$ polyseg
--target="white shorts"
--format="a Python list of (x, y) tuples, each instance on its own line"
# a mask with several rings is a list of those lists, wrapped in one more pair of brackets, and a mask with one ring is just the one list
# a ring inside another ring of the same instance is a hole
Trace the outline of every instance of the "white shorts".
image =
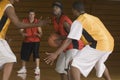
[(67, 53), (64, 53), (64, 52), (60, 54), (57, 61), (55, 70), (59, 73), (62, 74), (62, 73), (66, 74), (68, 73), (64, 70), (67, 69), (68, 69), (69, 63), (73, 58), (76, 54), (78, 50), (76, 49), (71, 49), (65, 52)]
[(102, 77), (103, 73), (104, 73), (105, 69), (106, 68), (104, 63), (107, 59), (111, 52), (104, 52), (94, 49), (87, 45), (88, 46), (85, 46), (80, 52), (79, 50), (77, 54), (73, 59), (72, 66), (78, 68), (83, 76), (86, 77), (87, 77), (91, 70), (95, 67), (96, 71), (96, 75), (99, 77)]
[(7, 40), (1, 39), (0, 40), (0, 67), (2, 67), (5, 63), (16, 62), (16, 58), (14, 54), (11, 50), (7, 42), (5, 41)]

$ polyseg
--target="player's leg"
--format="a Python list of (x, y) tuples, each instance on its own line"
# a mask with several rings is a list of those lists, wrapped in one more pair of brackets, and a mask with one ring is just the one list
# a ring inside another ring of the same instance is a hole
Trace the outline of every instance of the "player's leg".
[(19, 71), (16, 72), (19, 74), (25, 74), (27, 72), (26, 65), (26, 61), (22, 60), (22, 66)]
[(105, 62), (108, 58), (110, 54), (111, 53), (104, 53), (104, 54), (96, 64), (95, 67), (97, 76), (100, 77), (102, 77), (102, 74), (105, 79), (106, 80), (111, 80), (111, 78), (108, 70), (104, 63), (105, 63)]
[[(24, 60), (22, 60), (22, 69), (26, 69), (26, 61)], [(26, 73), (26, 72), (25, 71), (25, 73)]]
[(108, 69), (106, 68), (104, 72), (103, 76), (105, 79), (106, 80), (112, 80), (109, 73)]
[(71, 80), (81, 80), (81, 74), (79, 69), (75, 67), (71, 66), (70, 71), (71, 76)]
[(36, 65), (36, 69), (39, 68), (40, 64), (40, 59), (38, 58), (35, 59)]
[(68, 80), (68, 76), (64, 73), (60, 73), (61, 80)]
[(65, 53), (61, 53), (58, 58), (57, 61), (55, 70), (60, 74), (61, 80), (68, 80), (67, 76), (67, 72), (65, 70)]
[(35, 59), (36, 65), (35, 72), (33, 72), (37, 75), (40, 74), (40, 67), (39, 69), (40, 63), (40, 59), (38, 58)]
[(39, 69), (40, 65), (40, 61), (39, 50), (40, 42), (34, 42), (33, 45), (33, 57), (35, 60), (36, 66), (34, 74), (35, 73), (36, 74), (40, 74), (40, 67)]
[(3, 76), (3, 80), (9, 80), (10, 75), (12, 71), (13, 65), (13, 63), (7, 63), (4, 65)]
[(21, 50), (21, 54), (22, 66), (20, 70), (16, 72), (19, 73), (21, 74), (22, 72), (23, 74), (27, 72), (26, 66), (26, 62), (29, 61), (29, 57), (30, 57), (32, 51), (31, 44), (32, 43), (27, 43), (23, 42), (22, 45)]
[(74, 57), (71, 65), (72, 66), (71, 69), (71, 74), (73, 78), (73, 80), (80, 80), (80, 76), (79, 75), (81, 74), (85, 77), (87, 77), (98, 61), (102, 56), (104, 53), (102, 53), (102, 52), (90, 47), (88, 44), (87, 46), (85, 46), (82, 50), (78, 51), (77, 55)]
[(70, 68), (71, 62), (74, 56), (77, 54), (78, 50), (76, 49), (69, 49), (71, 50), (67, 50), (65, 54), (65, 69), (67, 72), (67, 74), (68, 80), (72, 80), (70, 76)]
[(14, 54), (10, 48), (8, 44), (5, 40), (0, 40), (0, 67), (4, 66), (3, 67), (3, 79), (1, 80), (8, 80), (12, 71), (14, 61), (15, 62), (16, 62), (16, 58)]
[(70, 69), (66, 69), (67, 75), (67, 79), (69, 80), (73, 80), (71, 78)]

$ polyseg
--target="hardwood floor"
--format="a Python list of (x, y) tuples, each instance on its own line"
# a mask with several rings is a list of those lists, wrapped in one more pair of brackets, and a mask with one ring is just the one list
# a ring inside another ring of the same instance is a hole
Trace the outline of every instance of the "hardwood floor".
[[(18, 71), (21, 67), (21, 63), (18, 55), (17, 54), (18, 60), (17, 64), (16, 62), (15, 64), (11, 75), (10, 80), (60, 80), (60, 76), (56, 73), (54, 69), (55, 65), (51, 66), (48, 65), (43, 62), (43, 60), (41, 60), (41, 66), (40, 64), (41, 72), (40, 77), (38, 74), (37, 77), (34, 73), (34, 71), (35, 65), (34, 67), (35, 63), (31, 60), (31, 61), (27, 63), (27, 71), (28, 69), (27, 74), (17, 74), (17, 69)], [(109, 61), (106, 62), (108, 63), (106, 63), (110, 71), (110, 72), (112, 79), (113, 80), (120, 80), (120, 64), (117, 63), (119, 62), (114, 62), (114, 64), (117, 64), (115, 65), (110, 65), (113, 64), (113, 63), (110, 59)], [(93, 70), (88, 77), (89, 78), (86, 78), (82, 77), (82, 80), (105, 80), (102, 78), (97, 78), (95, 74), (95, 70)], [(2, 79), (2, 71), (0, 71), (0, 80)]]

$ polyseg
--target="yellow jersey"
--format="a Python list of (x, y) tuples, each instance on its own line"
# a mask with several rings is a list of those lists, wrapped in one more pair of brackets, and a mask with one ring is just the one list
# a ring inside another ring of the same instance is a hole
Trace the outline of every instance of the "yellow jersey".
[(0, 2), (0, 39), (5, 39), (5, 37), (8, 27), (10, 23), (10, 22), (9, 18), (5, 15), (5, 9), (10, 5), (12, 4), (7, 0), (3, 0), (1, 1)]
[(91, 47), (101, 51), (113, 51), (114, 45), (114, 40), (112, 36), (109, 32), (105, 27), (104, 25), (100, 20), (100, 19), (94, 16), (90, 15), (86, 13), (85, 13), (81, 15), (77, 18), (77, 22), (78, 21), (81, 23), (83, 28), (81, 40), (82, 39), (87, 45), (88, 43)]

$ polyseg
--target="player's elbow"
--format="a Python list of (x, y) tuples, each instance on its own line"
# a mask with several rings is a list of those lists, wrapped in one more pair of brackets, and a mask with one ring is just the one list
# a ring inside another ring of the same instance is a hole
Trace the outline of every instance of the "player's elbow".
[(15, 26), (19, 29), (22, 29), (23, 28), (21, 22), (20, 21), (17, 21), (13, 22)]
[(66, 42), (70, 44), (72, 41), (72, 39), (68, 38), (67, 37)]

